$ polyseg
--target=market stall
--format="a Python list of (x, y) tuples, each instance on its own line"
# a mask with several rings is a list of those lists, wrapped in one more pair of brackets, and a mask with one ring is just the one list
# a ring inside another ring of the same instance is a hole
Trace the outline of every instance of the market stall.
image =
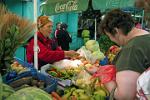
[[(98, 100), (106, 100), (108, 99), (110, 94), (103, 84), (104, 80), (107, 80), (107, 76), (102, 80), (97, 77), (97, 73), (93, 75), (92, 74), (91, 72), (95, 69), (103, 70), (115, 73), (115, 72), (110, 66), (100, 67), (102, 66), (111, 64), (115, 56), (119, 51), (121, 49), (117, 46), (111, 46), (106, 56), (101, 50), (97, 41), (93, 40), (90, 40), (86, 42), (84, 46), (83, 46), (79, 49), (77, 51), (80, 55), (73, 57), (69, 59), (65, 59), (54, 63), (43, 66), (40, 73), (37, 70), (37, 62), (38, 64), (37, 56), (38, 58), (37, 50), (38, 52), (37, 43), (37, 37), (35, 33), (35, 44), (34, 50), (35, 54), (34, 61), (34, 67), (25, 62), (22, 63), (20, 59), (14, 59), (13, 62), (9, 62), (10, 65), (11, 63), (11, 73), (7, 73), (4, 82), (10, 86), (12, 87), (2, 86), (9, 88), (9, 92), (4, 90), (1, 91), (5, 91), (7, 95), (1, 95), (4, 99), (8, 97), (8, 100), (18, 100), (16, 99), (19, 95), (20, 98), (32, 99), (33, 98), (35, 99), (44, 98), (44, 100), (57, 100), (93, 100), (91, 99)], [(75, 1), (67, 0), (57, 0), (53, 1), (47, 0), (41, 7), (42, 13), (48, 15), (66, 12), (83, 11), (87, 9), (88, 2), (86, 2), (86, 0)], [(99, 8), (97, 7), (97, 3), (101, 4), (98, 0), (93, 1), (94, 9), (110, 9), (116, 7), (122, 7), (122, 6), (118, 4), (126, 4), (118, 0), (117, 5), (119, 6), (115, 6), (111, 7), (109, 5), (112, 1), (109, 0), (102, 4), (107, 4), (104, 6), (106, 7)], [(37, 10), (36, 4), (36, 0), (34, 2), (34, 11), (35, 9), (34, 16), (34, 21), (36, 21), (37, 15), (36, 8)], [(128, 5), (123, 5), (124, 8)], [(19, 94), (25, 94), (20, 96)], [(17, 30), (13, 30), (11, 31), (15, 31)], [(28, 88), (31, 86), (32, 88)], [(103, 74), (105, 74), (104, 71)]]

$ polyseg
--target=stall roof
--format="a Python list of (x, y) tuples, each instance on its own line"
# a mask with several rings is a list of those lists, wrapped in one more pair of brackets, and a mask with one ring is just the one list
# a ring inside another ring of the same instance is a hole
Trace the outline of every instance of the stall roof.
[(92, 0), (92, 3), (93, 9), (97, 10), (101, 9), (99, 10), (104, 11), (107, 9), (118, 8), (133, 7), (134, 7), (135, 1), (136, 0)]
[(49, 0), (45, 1), (43, 4), (42, 2), (41, 8), (42, 14), (48, 15), (52, 15), (62, 13), (70, 12), (85, 11), (88, 7), (89, 0)]
[[(45, 1), (42, 5), (41, 3), (41, 8), (42, 14), (48, 15), (52, 15), (61, 13), (72, 12), (83, 11), (87, 10), (88, 6), (89, 0), (49, 0)], [(104, 11), (108, 9), (117, 8), (133, 7), (134, 7), (135, 1), (136, 0), (92, 0), (92, 5), (94, 10), (99, 10)]]

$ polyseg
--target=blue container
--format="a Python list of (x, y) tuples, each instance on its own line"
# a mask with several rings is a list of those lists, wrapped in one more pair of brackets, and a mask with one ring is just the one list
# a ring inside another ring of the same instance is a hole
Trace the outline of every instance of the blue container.
[(49, 93), (53, 91), (56, 91), (57, 85), (57, 80), (53, 78), (48, 76), (41, 73), (36, 73), (38, 74), (34, 76), (36, 77), (40, 80), (44, 81), (46, 84), (46, 88), (44, 88), (44, 92), (45, 91)]
[(102, 60), (101, 60), (99, 64), (102, 66), (109, 64), (108, 63), (108, 57), (106, 57)]
[(56, 91), (57, 85), (57, 80), (53, 78), (38, 72), (34, 70), (32, 71), (30, 71), (24, 72), (20, 74), (19, 73), (17, 77), (6, 82), (4, 83), (9, 84), (14, 81), (15, 81), (24, 77), (28, 77), (31, 76), (37, 79), (45, 82), (46, 84), (46, 88), (42, 89), (45, 91), (49, 93), (53, 91)]
[(26, 71), (24, 72), (23, 72), (17, 75), (18, 76), (14, 78), (9, 80), (5, 80), (5, 82), (3, 83), (9, 84), (14, 81), (20, 79), (24, 77), (32, 76), (38, 72), (32, 71)]

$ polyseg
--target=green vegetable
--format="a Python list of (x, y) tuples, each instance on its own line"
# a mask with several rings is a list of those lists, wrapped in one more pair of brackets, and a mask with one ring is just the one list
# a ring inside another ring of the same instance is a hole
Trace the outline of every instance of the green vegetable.
[(56, 77), (58, 76), (57, 72), (53, 71), (49, 71), (48, 73), (53, 76)]
[(33, 87), (27, 87), (29, 88), (24, 88), (14, 93), (10, 96), (7, 98), (5, 99), (8, 100), (53, 100), (51, 96), (51, 95), (40, 89)]
[(11, 87), (5, 84), (1, 83), (0, 84), (2, 88), (1, 92), (0, 93), (2, 97), (0, 98), (3, 100), (4, 100), (9, 96), (15, 92)]
[(93, 57), (99, 60), (103, 60), (105, 57), (105, 56), (101, 51), (97, 50), (98, 51), (94, 51), (92, 54)]
[(90, 37), (90, 33), (89, 30), (83, 30), (82, 33), (82, 38), (89, 38)]
[(101, 49), (102, 52), (107, 52), (109, 48), (113, 45), (115, 45), (115, 43), (111, 41), (107, 35), (103, 34), (102, 34), (98, 40), (97, 40)]
[(90, 40), (86, 42), (85, 47), (89, 50), (93, 52), (99, 50), (100, 50), (98, 42), (94, 40)]

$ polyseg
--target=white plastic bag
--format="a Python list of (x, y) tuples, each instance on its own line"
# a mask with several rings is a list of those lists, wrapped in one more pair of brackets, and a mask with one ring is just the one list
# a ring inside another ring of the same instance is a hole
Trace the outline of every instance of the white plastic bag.
[(83, 63), (79, 60), (73, 60), (63, 59), (65, 60), (61, 60), (57, 62), (53, 63), (53, 65), (59, 67), (57, 69), (71, 68), (73, 68), (77, 67), (81, 64)]
[(150, 67), (140, 75), (137, 81), (137, 96), (139, 99), (140, 100), (150, 100)]
[(103, 53), (102, 52), (101, 53), (99, 49), (96, 51), (92, 52), (89, 50), (85, 48), (87, 47), (83, 46), (76, 52), (80, 54), (80, 56), (82, 56), (86, 58), (86, 60), (92, 64), (93, 64), (97, 61), (95, 60), (99, 60), (99, 61), (104, 59), (105, 57)]

